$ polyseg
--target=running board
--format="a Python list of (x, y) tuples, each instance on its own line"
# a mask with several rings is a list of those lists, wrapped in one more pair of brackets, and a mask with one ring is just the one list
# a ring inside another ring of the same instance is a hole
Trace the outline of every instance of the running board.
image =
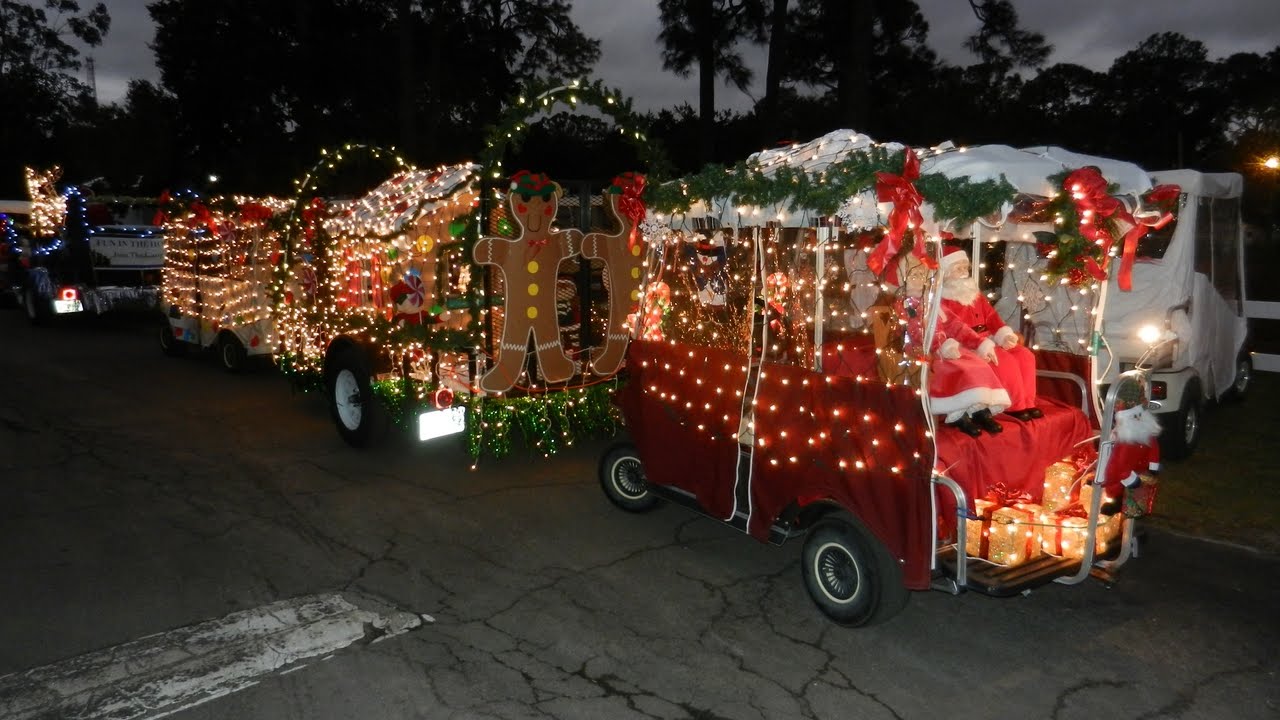
[[(710, 518), (726, 524), (744, 533), (748, 532), (747, 524), (749, 519), (745, 513), (737, 512), (728, 520), (712, 515), (701, 506), (694, 495), (677, 487), (650, 484), (647, 489), (655, 495), (674, 504), (680, 505)], [(803, 535), (803, 531), (798, 530), (786, 524), (775, 524), (771, 526), (768, 542), (775, 545), (781, 545), (787, 540)]]
[[(1012, 566), (1002, 566), (980, 558), (965, 556), (967, 579), (966, 587), (971, 590), (996, 597), (1006, 597), (1016, 595), (1047, 584), (1060, 577), (1067, 577), (1079, 573), (1082, 560), (1065, 558), (1049, 555), (1043, 555), (1032, 560)], [(937, 559), (944, 575), (955, 576), (957, 557), (955, 544), (939, 549)], [(1094, 559), (1107, 559), (1105, 555)]]

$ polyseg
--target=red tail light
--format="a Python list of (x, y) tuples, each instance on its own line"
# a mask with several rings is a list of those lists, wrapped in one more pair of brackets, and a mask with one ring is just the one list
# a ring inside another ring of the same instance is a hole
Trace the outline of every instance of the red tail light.
[(1167, 391), (1168, 393), (1167, 383), (1163, 381), (1153, 381), (1151, 384), (1151, 399), (1156, 400), (1162, 400), (1167, 399)]
[(72, 287), (62, 287), (59, 291), (59, 299), (66, 301), (71, 301), (78, 300), (80, 296), (78, 288)]

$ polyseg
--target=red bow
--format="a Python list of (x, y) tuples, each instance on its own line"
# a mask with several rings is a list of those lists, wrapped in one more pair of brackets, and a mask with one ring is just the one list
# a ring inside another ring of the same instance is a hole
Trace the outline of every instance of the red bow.
[(272, 211), (265, 206), (255, 203), (247, 203), (240, 206), (239, 210), (242, 219), (247, 222), (262, 221), (269, 219), (272, 215)]
[(1090, 256), (1084, 257), (1084, 262), (1091, 275), (1098, 280), (1105, 280), (1105, 266), (1114, 238), (1104, 220), (1113, 216), (1128, 220), (1130, 216), (1121, 202), (1107, 193), (1107, 182), (1096, 167), (1089, 166), (1072, 171), (1064, 180), (1063, 188), (1070, 193), (1078, 215), (1081, 235), (1101, 247), (1103, 260), (1102, 266)]
[(210, 210), (202, 202), (196, 201), (191, 204), (189, 209), (197, 222), (206, 226), (212, 234), (218, 235), (218, 228)]
[(639, 174), (627, 173), (615, 179), (615, 185), (620, 185), (622, 189), (621, 196), (618, 201), (618, 209), (632, 224), (628, 240), (628, 250), (632, 249), (637, 241), (637, 230), (639, 225), (645, 217), (646, 209), (642, 197), (645, 187), (645, 177)]
[(158, 207), (152, 219), (152, 225), (160, 226), (167, 220), (167, 216), (163, 209), (171, 200), (171, 193), (167, 190), (163, 190), (158, 199)]
[[(1125, 235), (1123, 240), (1121, 262), (1117, 278), (1119, 290), (1132, 291), (1132, 270), (1136, 257), (1137, 244), (1149, 229), (1160, 229), (1173, 219), (1173, 213), (1165, 212), (1159, 215), (1141, 216), (1129, 216), (1134, 225)], [(1162, 204), (1178, 198), (1182, 192), (1179, 186), (1166, 184), (1154, 187), (1143, 196), (1143, 201), (1155, 204)]]
[(1010, 506), (1017, 503), (1030, 503), (1033, 499), (1031, 495), (1024, 491), (1018, 491), (1008, 487), (1002, 482), (998, 482), (988, 488), (985, 499), (993, 502), (1000, 506)]
[(930, 268), (936, 267), (934, 260), (925, 252), (921, 225), (923, 221), (919, 208), (924, 199), (912, 183), (920, 177), (918, 157), (910, 147), (904, 152), (904, 164), (901, 176), (885, 172), (877, 172), (876, 192), (878, 202), (893, 202), (893, 208), (889, 215), (888, 232), (868, 257), (868, 266), (875, 274), (880, 275), (890, 259), (899, 252), (902, 240), (907, 231), (911, 230), (914, 240), (912, 252)]

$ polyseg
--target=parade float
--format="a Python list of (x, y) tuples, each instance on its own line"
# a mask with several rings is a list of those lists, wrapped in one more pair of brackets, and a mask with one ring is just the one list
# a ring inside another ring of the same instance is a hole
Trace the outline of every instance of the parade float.
[[(505, 454), (517, 436), (537, 451), (548, 454), (572, 443), (581, 432), (615, 429), (619, 414), (611, 401), (629, 337), (628, 313), (638, 299), (646, 247), (638, 226), (644, 216), (644, 175), (624, 170), (594, 188), (578, 184), (569, 189), (539, 171), (506, 169), (507, 149), (521, 141), (535, 117), (557, 108), (588, 107), (609, 118), (642, 157), (652, 152), (626, 100), (601, 85), (576, 83), (527, 91), (515, 99), (493, 127), (480, 161), (423, 169), (408, 166), (390, 150), (350, 145), (329, 152), (299, 181), (271, 291), (279, 364), (302, 385), (324, 389), (340, 436), (355, 447), (373, 443), (388, 425), (401, 424), (423, 440), (464, 432), (471, 456)], [(396, 165), (392, 177), (360, 197), (335, 200), (325, 186), (354, 157), (379, 157)]]
[(757, 153), (733, 168), (718, 168), (652, 189), (644, 230), (649, 260), (627, 357), (627, 381), (618, 395), (629, 438), (610, 448), (600, 463), (600, 481), (608, 498), (627, 511), (645, 511), (663, 499), (692, 507), (767, 542), (804, 535), (802, 573), (811, 598), (825, 614), (841, 624), (862, 625), (888, 619), (905, 606), (910, 590), (939, 589), (1012, 595), (1052, 581), (1077, 584), (1093, 574), (1108, 577), (1135, 552), (1134, 520), (1154, 507), (1158, 452), (1149, 373), (1170, 340), (1163, 332), (1123, 365), (1106, 316), (1165, 259), (1160, 233), (1198, 200), (1194, 189), (1160, 185), (1135, 165), (1048, 148), (1018, 149), (1005, 146), (910, 148), (841, 130), (809, 142)]
[(213, 349), (225, 370), (238, 372), (251, 357), (270, 357), (277, 344), (272, 315), (273, 299), (270, 292), (274, 269), (282, 256), (282, 219), (291, 204), (274, 198), (225, 197), (202, 198), (193, 194), (173, 195), (167, 192), (161, 195), (154, 222), (164, 229), (164, 266), (161, 303), (167, 321), (160, 331), (161, 348), (168, 355), (182, 355), (190, 348)]

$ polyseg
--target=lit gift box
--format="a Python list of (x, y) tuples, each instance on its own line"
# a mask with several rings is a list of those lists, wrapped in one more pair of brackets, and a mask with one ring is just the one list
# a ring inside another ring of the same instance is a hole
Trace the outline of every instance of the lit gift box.
[[(1045, 514), (1042, 541), (1044, 551), (1050, 554), (1072, 559), (1081, 559), (1088, 534), (1088, 520), (1080, 504), (1072, 507), (1073, 512), (1052, 514)], [(1095, 554), (1102, 554), (1115, 542), (1119, 539), (1123, 529), (1123, 515), (1100, 515), (1095, 536)]]
[(1042, 548), (1040, 518), (1044, 513), (1042, 506), (1029, 503), (1017, 503), (1007, 506), (1000, 506), (989, 500), (975, 500), (975, 511), (980, 519), (967, 521), (966, 553), (971, 556), (980, 557), (1001, 565), (1017, 565), (1042, 554)]
[(1077, 468), (1072, 462), (1060, 461), (1052, 464), (1046, 470), (1042, 503), (1046, 511), (1054, 512), (1068, 506), (1074, 502), (1073, 495), (1076, 491), (1076, 484)]

